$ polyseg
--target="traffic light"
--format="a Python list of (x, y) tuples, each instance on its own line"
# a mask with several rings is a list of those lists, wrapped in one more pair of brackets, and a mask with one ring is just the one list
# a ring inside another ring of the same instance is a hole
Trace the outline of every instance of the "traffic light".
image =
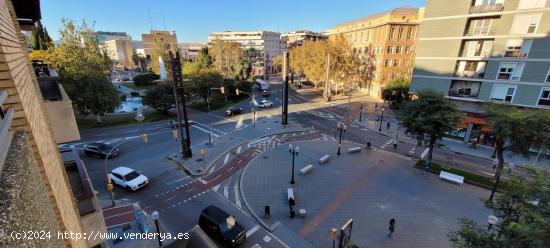
[(220, 90), (222, 94), (225, 94), (225, 90), (223, 86), (219, 88), (221, 89)]
[(236, 95), (239, 96), (239, 89), (236, 89)]
[(172, 135), (173, 139), (177, 140), (178, 138), (178, 130), (172, 130)]
[(148, 141), (148, 136), (145, 132), (143, 135), (142, 133), (142, 139), (144, 143), (147, 143)]

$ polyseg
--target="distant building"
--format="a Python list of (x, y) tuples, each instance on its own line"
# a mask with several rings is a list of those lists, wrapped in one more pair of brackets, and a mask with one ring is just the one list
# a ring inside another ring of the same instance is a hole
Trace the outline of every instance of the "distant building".
[(131, 36), (130, 36), (125, 32), (113, 32), (101, 31), (97, 31), (96, 33), (95, 31), (95, 36), (99, 44), (103, 44), (107, 41), (114, 40), (132, 40)]
[(120, 40), (114, 39), (116, 40), (109, 40), (104, 43), (103, 48), (108, 56), (114, 61), (116, 67), (121, 67), (132, 68), (136, 66), (132, 58), (134, 52), (133, 41), (131, 40)]
[(268, 74), (276, 72), (272, 65), (272, 59), (281, 54), (286, 50), (286, 44), (283, 40), (282, 42), (280, 33), (268, 31), (238, 32), (226, 31), (224, 32), (215, 32), (210, 34), (208, 40), (210, 44), (218, 40), (226, 42), (235, 42), (240, 43), (244, 51), (257, 51), (253, 57), (253, 74), (263, 74), (266, 69)]
[(333, 39), (339, 36), (343, 36), (351, 45), (361, 60), (369, 75), (369, 80), (361, 85), (362, 90), (366, 91), (370, 95), (380, 97), (383, 89), (387, 82), (399, 78), (411, 78), (414, 59), (415, 43), (416, 45), (419, 20), (419, 10), (415, 8), (397, 8), (390, 11), (341, 24), (328, 30), (329, 38)]
[(196, 57), (197, 57), (201, 50), (203, 48), (207, 45), (203, 43), (178, 43), (178, 48), (180, 52), (182, 59), (188, 60), (190, 61), (194, 61)]
[(291, 32), (281, 34), (281, 39), (285, 41), (288, 49), (289, 48), (294, 47), (302, 45), (305, 41), (311, 41), (326, 40), (328, 39), (328, 35), (321, 33), (314, 32), (306, 30), (299, 30), (301, 31)]
[(142, 40), (144, 52), (146, 56), (146, 57), (149, 61), (151, 58), (151, 53), (154, 46), (155, 40), (155, 38), (161, 39), (161, 40), (169, 45), (170, 49), (174, 51), (178, 49), (177, 38), (175, 32), (171, 33), (169, 31), (165, 31), (151, 30), (149, 34), (142, 34)]

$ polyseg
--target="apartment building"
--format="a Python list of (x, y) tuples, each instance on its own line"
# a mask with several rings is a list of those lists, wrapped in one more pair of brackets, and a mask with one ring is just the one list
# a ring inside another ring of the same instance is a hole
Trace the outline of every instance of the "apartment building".
[(307, 30), (300, 30), (298, 31), (281, 34), (281, 39), (285, 41), (287, 49), (298, 46), (302, 45), (305, 41), (317, 41), (326, 40), (328, 39), (328, 35), (321, 33), (314, 32)]
[(203, 48), (207, 45), (203, 43), (178, 43), (178, 47), (182, 59), (190, 61), (194, 61), (196, 57), (197, 57), (201, 50)]
[(132, 45), (135, 43), (131, 40), (126, 40), (114, 39), (103, 42), (102, 48), (115, 64), (113, 66), (121, 68), (127, 67), (125, 68), (132, 68), (136, 66), (132, 58), (134, 51), (134, 46)]
[(466, 116), (465, 120), (450, 135), (467, 142), (475, 138), (482, 144), (492, 144), (491, 130), (485, 118), (483, 106), (483, 102), (494, 102), (532, 108), (550, 108), (550, 5), (547, 0), (428, 0), (420, 27), (411, 91), (426, 88), (431, 88), (443, 92), (448, 98), (453, 99)]
[[(103, 244), (103, 240), (88, 240), (57, 236), (58, 233), (106, 232), (102, 211), (82, 161), (78, 157), (78, 153), (66, 162), (62, 159), (57, 144), (80, 139), (74, 116), (71, 102), (59, 83), (56, 72), (43, 63), (34, 63), (34, 67), (28, 59), (28, 52), (21, 30), (32, 31), (35, 22), (41, 18), (39, 0), (0, 0), (0, 85), (0, 243), (0, 247), (93, 247)], [(40, 231), (52, 233), (52, 239), (13, 239), (9, 234)]]
[(419, 23), (419, 10), (415, 8), (397, 8), (390, 11), (340, 24), (335, 27), (328, 30), (329, 39), (334, 39), (338, 36), (343, 36), (354, 49), (367, 72), (369, 80), (360, 84), (361, 90), (372, 96), (381, 97), (382, 91), (384, 87), (389, 81), (399, 78), (410, 78), (412, 73), (416, 41), (417, 41), (417, 31)]
[(95, 37), (97, 40), (99, 44), (103, 44), (107, 41), (114, 40), (132, 40), (131, 36), (129, 35), (125, 32), (114, 32), (102, 31), (99, 31), (95, 32)]
[(175, 32), (170, 33), (169, 31), (168, 31), (151, 30), (149, 34), (142, 34), (143, 51), (145, 55), (148, 60), (151, 60), (151, 55), (153, 47), (154, 47), (155, 39), (159, 39), (169, 45), (170, 50), (175, 51), (178, 49), (177, 38)]
[(236, 42), (241, 44), (241, 47), (245, 50), (254, 50), (259, 53), (254, 57), (253, 68), (253, 74), (264, 74), (264, 70), (267, 70), (267, 73), (275, 73), (275, 68), (273, 68), (272, 63), (273, 58), (280, 55), (285, 51), (286, 42), (281, 39), (281, 34), (276, 32), (266, 31), (242, 32), (227, 31), (223, 32), (215, 32), (210, 34), (207, 41), (211, 44), (218, 40), (226, 42)]

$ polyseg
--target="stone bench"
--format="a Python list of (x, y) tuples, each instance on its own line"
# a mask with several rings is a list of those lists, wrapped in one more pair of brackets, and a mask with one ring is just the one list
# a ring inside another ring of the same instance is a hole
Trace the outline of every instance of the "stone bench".
[(313, 165), (309, 164), (311, 165), (308, 165), (304, 167), (301, 170), (300, 168), (300, 173), (303, 175), (305, 175), (309, 173), (313, 170)]
[(319, 164), (323, 164), (329, 161), (330, 157), (331, 156), (327, 154), (323, 156), (319, 159)]
[(439, 177), (441, 179), (443, 179), (460, 184), (461, 185), (462, 185), (464, 181), (464, 177), (458, 175), (443, 171), (441, 171)]
[(362, 148), (360, 147), (352, 147), (354, 148), (349, 148), (348, 150), (348, 154), (349, 153), (361, 152)]

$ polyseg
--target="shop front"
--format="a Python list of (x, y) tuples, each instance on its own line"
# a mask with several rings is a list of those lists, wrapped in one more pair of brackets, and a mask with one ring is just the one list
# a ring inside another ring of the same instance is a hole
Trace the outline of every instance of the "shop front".
[(467, 143), (479, 144), (480, 145), (493, 146), (495, 139), (494, 135), (492, 134), (492, 130), (485, 114), (472, 112), (464, 112), (465, 116), (458, 125), (456, 129), (448, 133), (448, 137), (462, 140)]

